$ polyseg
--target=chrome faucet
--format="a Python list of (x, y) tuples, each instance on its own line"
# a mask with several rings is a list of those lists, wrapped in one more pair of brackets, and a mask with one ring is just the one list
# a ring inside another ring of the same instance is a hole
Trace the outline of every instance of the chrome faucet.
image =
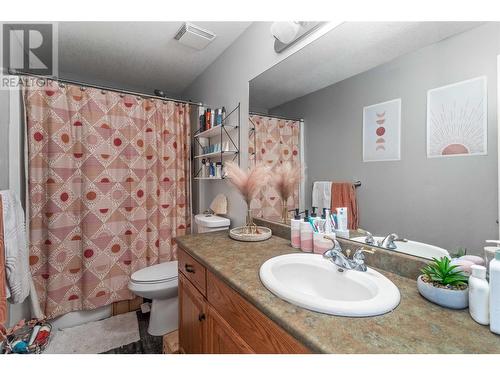
[(356, 229), (362, 234), (366, 235), (365, 236), (364, 242), (369, 245), (376, 245), (375, 238), (374, 240), (373, 234), (368, 231), (360, 228)]
[(397, 234), (393, 233), (392, 234), (388, 234), (383, 240), (379, 241), (378, 242), (378, 246), (381, 247), (392, 250), (396, 249), (397, 247), (395, 243), (397, 241), (402, 242), (406, 242), (409, 240), (402, 238), (400, 238)]
[(338, 241), (335, 239), (328, 236), (323, 237), (330, 240), (334, 243), (334, 248), (326, 251), (323, 255), (326, 258), (330, 259), (335, 265), (339, 267), (339, 271), (343, 272), (345, 270), (353, 270), (365, 272), (367, 268), (364, 262), (364, 253), (374, 253), (374, 251), (365, 249), (362, 247), (357, 248), (352, 257), (353, 258), (349, 258), (350, 250), (347, 250), (347, 255), (345, 255)]
[(372, 234), (373, 233), (367, 232), (369, 231), (364, 231), (364, 232), (366, 236), (364, 242), (369, 245), (375, 245), (375, 240)]

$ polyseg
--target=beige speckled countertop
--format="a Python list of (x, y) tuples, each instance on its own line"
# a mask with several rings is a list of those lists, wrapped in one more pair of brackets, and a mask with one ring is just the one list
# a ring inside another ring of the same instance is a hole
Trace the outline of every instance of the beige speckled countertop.
[(334, 316), (318, 313), (295, 306), (276, 297), (264, 287), (259, 278), (259, 269), (262, 263), (275, 256), (295, 252), (287, 240), (274, 236), (267, 241), (255, 243), (247, 243), (235, 241), (229, 238), (227, 231), (181, 236), (176, 240), (181, 247), (248, 300), (267, 316), (314, 352), (335, 353), (500, 353), (500, 336), (490, 332), (488, 327), (479, 325), (472, 320), (467, 310), (456, 311), (443, 308), (429, 302), (418, 294), (415, 281), (389, 272), (380, 271), (395, 283), (401, 294), (401, 303), (393, 312), (380, 316), (364, 318), (353, 318)]

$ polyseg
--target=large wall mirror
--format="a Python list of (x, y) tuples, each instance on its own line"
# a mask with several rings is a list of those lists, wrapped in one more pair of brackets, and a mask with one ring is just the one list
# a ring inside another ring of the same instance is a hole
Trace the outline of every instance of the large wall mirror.
[[(250, 163), (265, 162), (272, 166), (283, 162), (298, 163), (302, 166), (304, 179), (288, 203), (288, 209), (312, 210), (314, 206), (320, 215), (322, 208), (348, 207), (348, 232), (339, 234), (361, 242), (372, 241), (376, 245), (426, 258), (465, 251), (469, 254), (482, 255), (486, 240), (498, 238), (497, 85), (497, 57), (500, 53), (500, 23), (452, 22), (348, 23), (340, 25), (254, 79), (250, 82), (249, 155)], [(256, 215), (271, 220), (279, 220), (281, 205), (272, 191), (266, 191), (259, 200)]]

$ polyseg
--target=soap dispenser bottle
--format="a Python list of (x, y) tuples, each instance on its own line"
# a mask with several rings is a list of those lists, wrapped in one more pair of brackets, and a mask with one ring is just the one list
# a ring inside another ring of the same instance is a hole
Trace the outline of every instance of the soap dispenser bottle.
[(490, 291), (490, 296), (489, 300), (490, 304), (489, 308), (490, 314), (490, 330), (496, 334), (500, 334), (500, 250), (495, 251), (495, 258), (490, 262), (489, 267)]
[(295, 213), (294, 218), (290, 220), (291, 228), (291, 245), (293, 248), (297, 248), (297, 249), (301, 247), (300, 227), (301, 221), (301, 217), (299, 212), (299, 208), (295, 209)]
[(489, 325), (489, 285), (486, 279), (486, 267), (479, 265), (471, 265), (471, 275), (469, 279), (469, 312), (472, 318), (478, 323), (484, 325)]
[(313, 230), (311, 224), (309, 220), (309, 211), (305, 209), (305, 214), (303, 219), (300, 224), (300, 241), (301, 245), (300, 247), (303, 252), (313, 252)]

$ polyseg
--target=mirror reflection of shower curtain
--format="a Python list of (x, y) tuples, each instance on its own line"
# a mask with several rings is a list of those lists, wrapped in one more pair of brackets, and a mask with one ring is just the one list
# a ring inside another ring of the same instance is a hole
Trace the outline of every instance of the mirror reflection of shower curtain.
[[(299, 164), (301, 155), (300, 146), (300, 126), (301, 122), (297, 120), (287, 120), (270, 116), (257, 115), (253, 114), (249, 116), (249, 128), (254, 129), (249, 132), (249, 165), (256, 163), (263, 163), (271, 168), (271, 171), (281, 163), (289, 162), (294, 165)], [(254, 216), (269, 219), (277, 220), (281, 218), (281, 212), (282, 202), (276, 190), (271, 186), (266, 186), (257, 197), (252, 200), (251, 207)], [(287, 205), (290, 210), (299, 207), (299, 197), (300, 193), (298, 184), (292, 196), (288, 200)]]
[(28, 133), (28, 157), (30, 209), (30, 265), (42, 308), (49, 319), (74, 310), (90, 310), (133, 297), (127, 286), (131, 273), (144, 267), (176, 258), (175, 237), (189, 231), (190, 223), (189, 190), (190, 168), (190, 141), (189, 106), (172, 102), (147, 99), (91, 88), (27, 78), (23, 87)]

